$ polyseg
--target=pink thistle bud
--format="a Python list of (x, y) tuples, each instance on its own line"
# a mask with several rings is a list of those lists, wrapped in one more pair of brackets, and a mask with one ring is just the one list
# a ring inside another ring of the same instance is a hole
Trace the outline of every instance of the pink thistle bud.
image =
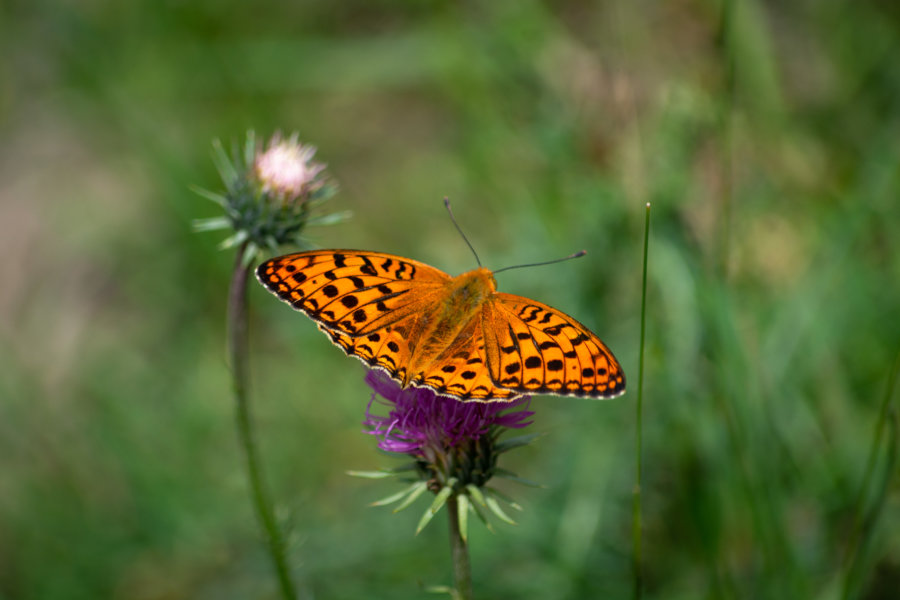
[(255, 176), (261, 186), (263, 192), (288, 203), (298, 199), (305, 200), (308, 194), (323, 186), (324, 182), (319, 176), (325, 168), (324, 164), (313, 162), (312, 159), (316, 152), (316, 147), (299, 143), (296, 134), (285, 140), (277, 133), (271, 140), (267, 149), (256, 156), (253, 167)]

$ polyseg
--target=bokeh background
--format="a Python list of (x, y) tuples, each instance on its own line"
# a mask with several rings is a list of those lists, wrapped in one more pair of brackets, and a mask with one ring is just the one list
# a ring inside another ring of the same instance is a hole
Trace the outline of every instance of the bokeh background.
[[(307, 2), (10, 0), (0, 10), (0, 599), (275, 598), (276, 589), (254, 518), (236, 438), (224, 344), (224, 306), (233, 255), (215, 249), (221, 235), (193, 233), (191, 219), (216, 216), (218, 207), (190, 191), (190, 185), (219, 189), (209, 143), (298, 130), (342, 188), (329, 207), (356, 214), (346, 224), (307, 231), (310, 241), (322, 247), (356, 247), (408, 255), (455, 274), (473, 267), (473, 259), (442, 210), (445, 194), (487, 267), (552, 259), (585, 247), (590, 254), (579, 261), (500, 275), (501, 289), (546, 301), (591, 326), (616, 351), (630, 379), (629, 393), (611, 402), (539, 397), (534, 431), (548, 434), (535, 445), (508, 455), (506, 466), (546, 487), (535, 489), (498, 484), (526, 507), (515, 528), (498, 522), (496, 535), (473, 523), (472, 560), (478, 598), (629, 598), (644, 205), (652, 201), (644, 418), (644, 566), (646, 598), (897, 598), (900, 588), (900, 484), (896, 475), (897, 414), (879, 417), (900, 343), (900, 6), (888, 0), (763, 0), (406, 2), (398, 0)], [(363, 366), (332, 347), (313, 325), (254, 284), (251, 292), (253, 403), (266, 475), (290, 541), (290, 561), (305, 598), (420, 598), (425, 586), (452, 581), (444, 519), (412, 537), (425, 501), (398, 515), (365, 504), (398, 489), (344, 473), (393, 465), (360, 430), (367, 399)]]

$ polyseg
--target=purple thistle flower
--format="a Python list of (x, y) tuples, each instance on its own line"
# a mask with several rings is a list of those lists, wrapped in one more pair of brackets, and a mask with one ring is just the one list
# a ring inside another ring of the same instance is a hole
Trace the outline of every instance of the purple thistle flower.
[[(385, 451), (418, 456), (426, 446), (446, 448), (454, 447), (467, 440), (476, 440), (490, 432), (492, 427), (522, 428), (532, 423), (528, 420), (535, 412), (527, 410), (510, 411), (517, 408), (527, 408), (531, 398), (525, 396), (511, 402), (463, 402), (451, 397), (437, 395), (432, 389), (412, 387), (405, 389), (379, 371), (372, 370), (367, 373), (365, 381), (374, 390), (367, 409), (364, 424), (367, 433), (381, 437), (378, 446)], [(372, 406), (380, 395), (382, 399), (379, 404), (393, 407), (387, 417), (372, 414)]]
[[(373, 370), (366, 374), (365, 381), (373, 390), (364, 421), (365, 432), (379, 438), (378, 447), (388, 452), (406, 454), (416, 459), (418, 471), (431, 482), (430, 486), (435, 492), (454, 477), (461, 488), (471, 483), (481, 487), (492, 476), (498, 453), (494, 447), (498, 436), (506, 428), (521, 429), (531, 424), (530, 417), (535, 413), (528, 409), (530, 397), (523, 397), (511, 402), (463, 402), (451, 397), (439, 395), (431, 389), (413, 387), (404, 389), (381, 372)], [(376, 402), (390, 408), (387, 416), (373, 414), (372, 407)]]

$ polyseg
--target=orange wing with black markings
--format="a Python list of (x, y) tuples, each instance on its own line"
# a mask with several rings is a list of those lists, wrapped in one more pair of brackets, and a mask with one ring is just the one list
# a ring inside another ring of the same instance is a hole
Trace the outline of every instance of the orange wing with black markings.
[(274, 294), (315, 320), (336, 346), (373, 367), (381, 369), (403, 385), (426, 387), (461, 400), (508, 401), (523, 394), (536, 393), (608, 398), (624, 393), (625, 380), (621, 367), (607, 347), (585, 327), (562, 312), (526, 298), (497, 292), (492, 272), (482, 268), (453, 277), (423, 263), (392, 255), (358, 250), (321, 250), (281, 256), (264, 262), (257, 270), (258, 279)]
[(524, 393), (542, 393), (603, 398), (610, 398), (623, 394), (625, 387), (624, 374), (618, 362), (604, 343), (586, 327), (562, 312), (527, 298), (497, 292), (483, 312), (483, 326), (492, 379), (500, 386)]
[(305, 251), (264, 261), (257, 269), (257, 276), (264, 285), (283, 300), (312, 318), (325, 328), (353, 336), (374, 332), (421, 310), (428, 302), (437, 300), (433, 295), (441, 290), (442, 284), (451, 279), (449, 275), (422, 263), (390, 255), (350, 250)]

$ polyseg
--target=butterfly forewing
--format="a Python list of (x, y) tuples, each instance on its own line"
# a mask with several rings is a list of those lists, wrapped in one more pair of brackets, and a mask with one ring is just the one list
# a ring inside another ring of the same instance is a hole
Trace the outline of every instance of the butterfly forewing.
[(257, 276), (264, 285), (295, 308), (304, 312), (328, 329), (334, 329), (351, 336), (368, 335), (419, 311), (433, 300), (430, 296), (449, 279), (448, 275), (425, 264), (391, 255), (351, 250), (329, 250), (296, 253), (271, 259), (261, 264), (257, 270)]
[(485, 334), (485, 349), (492, 377), (498, 386), (524, 393), (539, 393), (608, 398), (617, 396), (624, 392), (625, 382), (621, 367), (607, 347), (585, 327), (567, 315), (548, 306), (523, 297), (497, 292), (482, 312), (482, 323)]

